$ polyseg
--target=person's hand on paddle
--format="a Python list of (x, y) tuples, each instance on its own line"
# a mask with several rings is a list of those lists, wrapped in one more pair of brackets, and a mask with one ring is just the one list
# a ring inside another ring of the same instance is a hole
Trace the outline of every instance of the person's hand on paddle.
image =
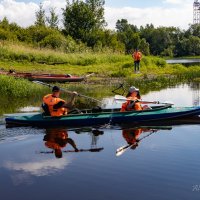
[(75, 148), (75, 152), (79, 152), (79, 149), (77, 148)]
[(72, 94), (74, 96), (78, 96), (78, 93), (75, 91), (73, 91)]

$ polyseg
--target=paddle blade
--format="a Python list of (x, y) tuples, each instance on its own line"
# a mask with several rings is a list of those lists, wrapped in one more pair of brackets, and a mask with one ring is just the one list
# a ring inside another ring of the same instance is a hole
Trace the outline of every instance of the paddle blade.
[(122, 101), (126, 101), (127, 100), (126, 97), (119, 95), (115, 95), (114, 98), (114, 100)]
[(116, 150), (116, 155), (117, 157), (122, 155), (130, 146), (131, 148), (131, 145), (127, 145), (122, 147), (121, 147)]
[[(163, 103), (164, 104), (174, 105), (175, 104), (171, 101), (166, 101), (164, 102)], [(162, 104), (162, 103), (161, 103), (161, 104)]]

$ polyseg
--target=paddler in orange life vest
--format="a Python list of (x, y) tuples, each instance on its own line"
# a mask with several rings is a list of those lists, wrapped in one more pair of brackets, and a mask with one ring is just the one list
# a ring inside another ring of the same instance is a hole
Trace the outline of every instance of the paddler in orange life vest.
[(49, 115), (51, 116), (58, 117), (63, 115), (67, 115), (67, 114), (72, 107), (74, 103), (75, 99), (76, 95), (77, 97), (77, 92), (73, 92), (71, 98), (72, 99), (68, 102), (60, 98), (59, 99), (60, 93), (60, 88), (56, 86), (54, 86), (52, 90), (52, 94), (49, 94), (43, 97), (43, 101), (42, 108), (44, 109), (45, 113), (45, 115)]
[(146, 105), (142, 106), (140, 100), (141, 102), (141, 98), (140, 94), (139, 89), (133, 86), (132, 85), (129, 89), (129, 91), (126, 97), (127, 99), (128, 100), (124, 103), (123, 103), (120, 111), (123, 112), (127, 111), (131, 111), (135, 110), (138, 111), (142, 110), (151, 109), (150, 107)]
[(66, 147), (68, 143), (74, 148), (75, 152), (77, 152), (79, 151), (75, 143), (72, 139), (68, 137), (68, 134), (66, 130), (64, 129), (47, 129), (46, 131), (46, 135), (45, 135), (43, 140), (46, 141), (45, 144), (46, 147), (54, 150), (55, 157), (58, 158), (62, 158), (62, 148)]
[(139, 73), (140, 71), (140, 62), (142, 57), (142, 53), (137, 49), (136, 48), (132, 55), (132, 57), (134, 60), (134, 69), (135, 73)]

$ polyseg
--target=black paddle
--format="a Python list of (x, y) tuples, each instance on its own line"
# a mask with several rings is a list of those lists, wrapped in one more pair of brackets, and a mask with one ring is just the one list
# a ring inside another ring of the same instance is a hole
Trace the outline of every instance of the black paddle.
[(120, 93), (116, 92), (118, 90), (122, 88), (123, 89), (123, 93), (122, 96), (125, 92), (124, 85), (124, 83), (121, 83), (120, 86), (113, 90), (111, 91), (115, 94), (122, 95)]
[[(98, 148), (84, 149), (79, 149), (78, 151), (74, 150), (67, 150), (61, 151), (65, 153), (80, 152), (99, 152), (103, 150), (105, 148), (101, 147), (103, 148)], [(41, 152), (37, 152), (35, 153), (40, 153), (47, 154), (54, 153), (54, 151), (39, 151)]]

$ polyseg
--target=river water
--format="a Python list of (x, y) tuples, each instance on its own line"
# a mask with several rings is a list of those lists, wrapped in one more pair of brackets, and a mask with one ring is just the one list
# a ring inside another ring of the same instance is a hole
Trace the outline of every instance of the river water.
[(169, 64), (181, 64), (186, 66), (199, 65), (200, 63), (200, 59), (186, 59), (183, 58), (179, 59), (169, 59), (165, 61)]
[[(58, 198), (65, 199), (79, 200), (80, 199), (89, 200), (116, 199), (114, 200), (145, 199), (164, 200), (179, 199), (183, 200), (194, 199), (200, 199), (200, 123), (187, 125), (185, 124), (173, 126), (141, 127), (133, 127), (129, 125), (125, 127), (113, 126), (89, 127), (81, 129), (69, 129), (65, 128), (61, 129), (57, 128), (53, 129), (22, 128), (10, 128), (6, 129), (4, 124), (0, 124), (0, 183), (1, 199), (14, 200), (41, 200), (43, 199), (54, 200)], [(143, 100), (158, 100), (161, 102), (168, 100), (172, 101), (176, 106), (186, 106), (199, 105), (199, 96), (200, 88), (199, 84), (185, 84), (170, 88), (164, 89), (158, 92), (150, 92), (143, 96)], [(118, 105), (111, 105), (112, 98), (108, 98), (103, 101), (111, 104), (107, 106), (120, 106)], [(75, 153), (76, 148), (80, 151)]]

